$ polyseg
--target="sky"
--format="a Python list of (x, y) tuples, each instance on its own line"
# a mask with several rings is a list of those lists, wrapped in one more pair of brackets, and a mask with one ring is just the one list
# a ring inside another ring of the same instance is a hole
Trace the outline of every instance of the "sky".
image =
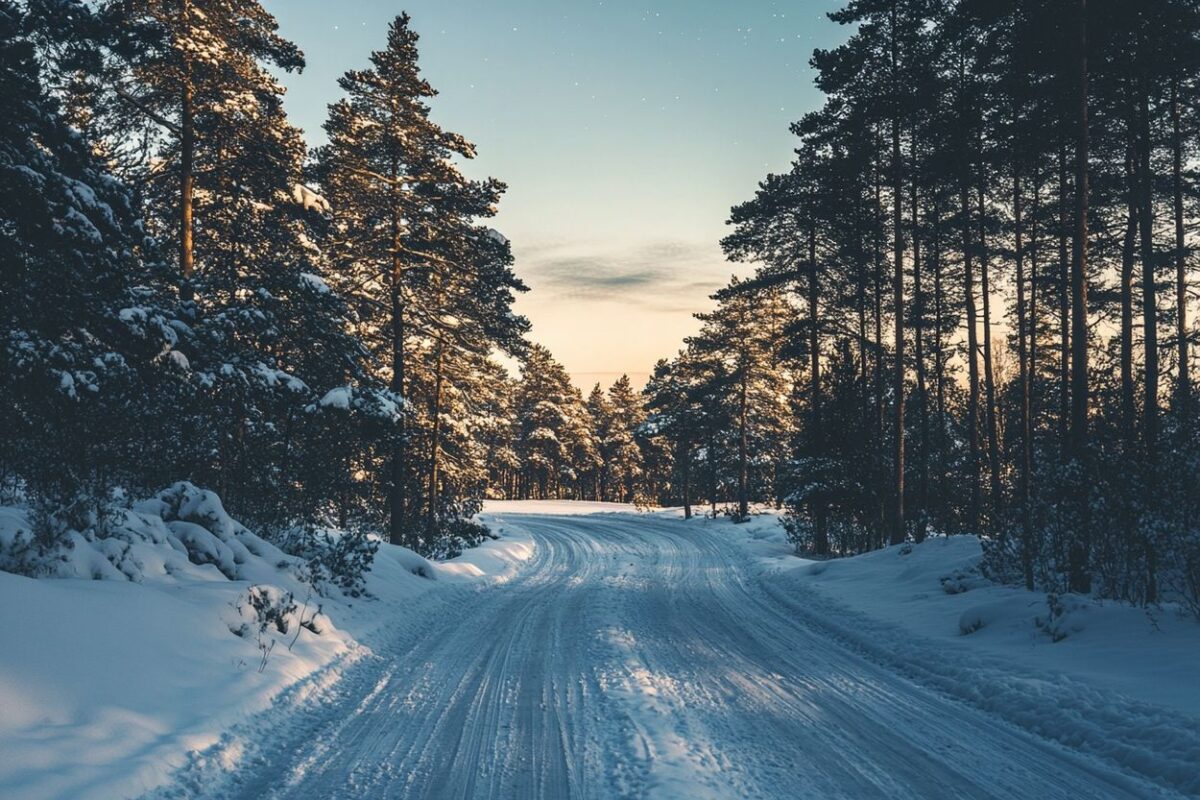
[(842, 3), (832, 0), (408, 0), (400, 3), (377, 0), (266, 0), (284, 34), (304, 50), (308, 66), (302, 74), (284, 76), (289, 114), (316, 146), (328, 104), (339, 96), (336, 78), (347, 69), (364, 67), (370, 51), (384, 46), (387, 26), (394, 15), (407, 10), (419, 35), (422, 72), (440, 93), (431, 103), (435, 121), (475, 142), (480, 155), (464, 169), (472, 177), (495, 176), (509, 187), (493, 225), (512, 241), (518, 274), (532, 288), (516, 305), (533, 323), (532, 338), (548, 347), (584, 391), (597, 381), (608, 384), (625, 372), (639, 385), (659, 358), (672, 356), (699, 325), (692, 315), (712, 307), (708, 295), (751, 266), (726, 263), (719, 246), (731, 206), (750, 198), (766, 173), (786, 170), (795, 144), (787, 126), (821, 103), (808, 62), (814, 48), (837, 46), (848, 33), (825, 15)]

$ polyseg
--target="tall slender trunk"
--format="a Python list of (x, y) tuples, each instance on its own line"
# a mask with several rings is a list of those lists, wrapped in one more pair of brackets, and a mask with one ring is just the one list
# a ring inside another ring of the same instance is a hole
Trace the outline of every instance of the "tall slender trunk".
[(689, 442), (680, 442), (678, 459), (680, 464), (682, 491), (682, 498), (685, 519), (690, 519), (692, 515), (691, 487), (690, 474), (691, 462), (690, 447)]
[(1133, 289), (1138, 221), (1132, 147), (1126, 161), (1126, 178), (1129, 188), (1127, 218), (1121, 252), (1120, 297), (1121, 312), (1120, 327), (1120, 390), (1122, 427), (1126, 442), (1127, 451), (1131, 453), (1137, 437), (1134, 375), (1133, 368)]
[(980, 502), (981, 498), (979, 444), (979, 385), (977, 319), (970, 227), (971, 223), (968, 181), (964, 173), (960, 186), (960, 205), (962, 217), (962, 242), (964, 277), (964, 300), (966, 307), (968, 382), (968, 403), (967, 426), (969, 457), (968, 473), (970, 485), (970, 496), (968, 512), (968, 521), (971, 533), (979, 534), (980, 530)]
[[(933, 204), (931, 264), (933, 268), (934, 294), (933, 359), (937, 416), (936, 476), (937, 480), (933, 485), (941, 487), (945, 473), (946, 432), (946, 404), (945, 359), (943, 339), (945, 301), (942, 263), (940, 195), (935, 194)], [(942, 492), (938, 489), (936, 508), (942, 510)]]
[(429, 535), (434, 535), (437, 529), (439, 493), (441, 444), (441, 420), (444, 385), (444, 338), (439, 334), (436, 346), (434, 388), (431, 400), (431, 431), (430, 462), (427, 486), (427, 498), (428, 506), (426, 522), (426, 529)]
[[(987, 213), (986, 209), (985, 168), (981, 165), (978, 199), (979, 207), (979, 250), (980, 286), (983, 317), (983, 354), (985, 397), (987, 406), (985, 416), (987, 429), (990, 497), (992, 514), (997, 516), (1003, 507), (1003, 496), (1000, 472), (1000, 446), (998, 434), (995, 377), (992, 343), (992, 326), (990, 310), (990, 259), (987, 247), (986, 228)], [(998, 520), (993, 520), (991, 524), (996, 525)]]
[(1029, 328), (1026, 305), (1025, 278), (1025, 263), (1021, 174), (1019, 166), (1014, 166), (1013, 183), (1014, 254), (1015, 258), (1017, 315), (1017, 335), (1021, 407), (1021, 466), (1018, 481), (1021, 520), (1023, 576), (1027, 590), (1033, 591), (1033, 539), (1030, 490), (1032, 467), (1032, 436), (1031, 377), (1028, 360), (1027, 335)]
[[(1138, 151), (1140, 178), (1139, 219), (1142, 271), (1143, 348), (1144, 358), (1143, 435), (1150, 480), (1156, 479), (1159, 426), (1159, 366), (1155, 274), (1156, 260), (1153, 241), (1153, 176), (1151, 162), (1152, 141), (1150, 133), (1149, 89), (1144, 71), (1140, 82), (1138, 118), (1140, 144)], [(1146, 559), (1146, 602), (1157, 603), (1157, 550), (1152, 533), (1147, 529), (1145, 537)], [(1139, 52), (1144, 57), (1149, 44), (1144, 37), (1139, 37)]]
[[(818, 270), (816, 252), (816, 228), (810, 225), (808, 232), (808, 299), (810, 366), (810, 395), (811, 431), (809, 437), (810, 442), (822, 441), (822, 400), (820, 382), (821, 376), (819, 314), (820, 277)], [(827, 555), (829, 550), (828, 541), (826, 508), (824, 498), (818, 497), (814, 501), (810, 510), (814, 523), (814, 552), (818, 555)], [(814, 455), (821, 455), (814, 449)]]
[[(882, 445), (885, 431), (884, 372), (883, 317), (884, 267), (886, 243), (883, 239), (885, 234), (882, 225), (877, 225), (874, 253), (873, 302), (874, 336), (874, 372), (873, 389), (875, 442), (877, 448)], [(877, 543), (882, 546), (886, 534), (888, 510), (884, 492), (879, 492), (877, 496), (878, 502), (875, 531)], [(882, 180), (876, 167), (875, 188), (875, 211), (877, 215), (884, 213), (882, 194)], [(881, 489), (886, 471), (885, 456), (877, 449), (875, 469)]]
[[(1040, 243), (1039, 225), (1040, 215), (1041, 177), (1036, 165), (1033, 170), (1030, 230), (1029, 243), (1027, 249), (1030, 275), (1029, 280), (1029, 344), (1028, 367), (1030, 378), (1031, 430), (1035, 430), (1039, 417), (1038, 396), (1034, 389), (1038, 373), (1039, 337), (1040, 333), (1039, 288), (1042, 277), (1039, 271)], [(1033, 446), (1033, 434), (1031, 433), (1031, 449)]]
[(739, 521), (744, 521), (749, 517), (748, 502), (748, 397), (749, 362), (742, 365), (739, 392), (739, 440), (738, 511)]
[(708, 442), (710, 489), (710, 499), (712, 515), (715, 519), (717, 512), (718, 492), (719, 482), (717, 470), (718, 459), (717, 456), (717, 447), (715, 435), (710, 433)]
[[(392, 375), (390, 389), (397, 395), (403, 397), (405, 392), (405, 305), (403, 295), (403, 283), (404, 275), (401, 247), (402, 224), (398, 198), (393, 195), (391, 213), (391, 262), (390, 266), (391, 342)], [(406, 414), (401, 414), (399, 425), (400, 429), (391, 454), (389, 497), (389, 537), (392, 544), (404, 545), (407, 534), (406, 514), (407, 510), (407, 500), (405, 488), (407, 479), (407, 460), (406, 443), (407, 431)], [(399, 173), (399, 160), (393, 153), (391, 161), (389, 178), (395, 179)]]
[[(193, 227), (195, 126), (194, 121), (194, 91), (190, 55), (183, 58), (183, 77), (181, 89), (180, 150), (180, 246), (179, 262), (181, 277), (180, 297), (185, 303), (194, 300), (195, 294), (193, 283), (194, 263)], [(189, 0), (181, 0), (181, 27), (186, 35), (190, 30), (190, 15), (191, 5)]]
[(867, 401), (866, 388), (868, 384), (867, 323), (867, 262), (862, 199), (858, 198), (855, 203), (856, 260), (854, 270), (856, 278), (856, 305), (858, 329), (859, 372), (864, 394), (864, 421), (868, 413), (866, 406)]
[[(1071, 440), (1073, 457), (1085, 470), (1089, 463), (1088, 415), (1089, 411), (1087, 284), (1089, 185), (1088, 176), (1089, 154), (1088, 109), (1087, 16), (1087, 0), (1077, 0), (1076, 61), (1076, 128), (1075, 223), (1071, 277), (1072, 322), (1071, 395)], [(1070, 587), (1074, 592), (1087, 593), (1091, 589), (1090, 560), (1090, 537), (1085, 479), (1078, 499), (1081, 518), (1068, 555), (1068, 571)]]
[(1176, 75), (1171, 83), (1172, 155), (1172, 178), (1175, 243), (1176, 334), (1178, 367), (1177, 400), (1180, 418), (1188, 425), (1191, 403), (1191, 392), (1187, 329), (1187, 298), (1186, 261), (1182, 167), (1182, 141), (1179, 93), (1179, 79)]
[(1153, 177), (1151, 165), (1151, 145), (1147, 86), (1140, 85), (1138, 114), (1139, 140), (1137, 156), (1139, 198), (1138, 207), (1140, 241), (1144, 363), (1143, 436), (1148, 456), (1153, 463), (1157, 447), (1158, 425), (1158, 391), (1159, 369), (1157, 338), (1157, 317), (1155, 275), (1155, 257), (1153, 241)]
[(890, 34), (892, 93), (896, 106), (892, 111), (891, 129), (893, 213), (893, 293), (895, 366), (893, 379), (895, 444), (894, 457), (894, 507), (890, 541), (898, 545), (906, 539), (905, 498), (905, 405), (904, 269), (903, 196), (903, 165), (902, 161), (899, 100), (902, 89), (899, 66), (898, 1), (893, 0), (890, 13)]
[[(883, 313), (884, 278), (884, 260), (885, 244), (882, 232), (877, 232), (875, 242), (873, 288), (874, 358), (874, 389), (873, 394), (875, 413), (875, 424), (876, 440), (882, 442), (885, 414), (884, 405), (884, 378)], [(875, 184), (875, 208), (877, 213), (883, 212), (882, 185), (877, 169)]]
[(924, 540), (927, 534), (930, 449), (927, 379), (924, 348), (924, 332), (926, 320), (926, 299), (922, 283), (921, 238), (919, 214), (920, 195), (919, 182), (915, 179), (918, 154), (917, 140), (914, 133), (911, 147), (914, 176), (911, 185), (912, 254), (913, 298), (915, 314), (914, 335), (914, 356), (917, 384), (920, 444), (919, 485), (917, 493), (918, 511), (914, 539), (919, 542)]
[(1071, 410), (1070, 395), (1071, 379), (1070, 363), (1071, 349), (1070, 341), (1071, 259), (1069, 252), (1070, 226), (1068, 219), (1068, 178), (1066, 146), (1062, 145), (1059, 154), (1059, 206), (1058, 210), (1059, 222), (1058, 248), (1059, 264), (1058, 287), (1060, 357), (1059, 370), (1059, 437), (1065, 449), (1069, 449)]

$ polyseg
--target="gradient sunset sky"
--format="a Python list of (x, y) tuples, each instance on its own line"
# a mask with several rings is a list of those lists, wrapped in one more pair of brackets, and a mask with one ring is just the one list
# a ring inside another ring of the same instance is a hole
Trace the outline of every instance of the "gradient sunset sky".
[(533, 339), (549, 347), (585, 391), (597, 380), (607, 384), (625, 371), (639, 386), (658, 358), (674, 355), (683, 338), (699, 328), (691, 314), (710, 308), (709, 294), (748, 267), (726, 263), (718, 246), (731, 205), (749, 198), (766, 172), (786, 170), (794, 146), (787, 125), (820, 103), (807, 62), (814, 48), (839, 44), (849, 33), (825, 16), (842, 3), (831, 0), (670, 0), (663, 2), (616, 0), (268, 0), (285, 34), (304, 50), (309, 65), (302, 75), (285, 76), (288, 111), (313, 145), (321, 143), (326, 105), (338, 97), (337, 77), (348, 68), (364, 67), (369, 51), (383, 47), (388, 21), (408, 10), (419, 33), (423, 72), (440, 94), (432, 103), (435, 120), (477, 143), (480, 157), (465, 167), (469, 175), (498, 177), (510, 186), (494, 225), (512, 241), (519, 273), (532, 289), (517, 305), (534, 323)]

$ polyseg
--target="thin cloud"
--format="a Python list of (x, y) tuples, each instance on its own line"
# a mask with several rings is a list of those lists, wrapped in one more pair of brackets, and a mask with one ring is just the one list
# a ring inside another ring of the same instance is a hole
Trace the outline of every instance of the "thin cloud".
[(631, 303), (658, 311), (675, 313), (703, 309), (706, 296), (722, 286), (731, 271), (715, 247), (672, 241), (660, 241), (622, 250), (592, 248), (573, 243), (565, 244), (544, 243), (521, 249), (518, 253), (518, 271), (542, 297), (550, 297)]

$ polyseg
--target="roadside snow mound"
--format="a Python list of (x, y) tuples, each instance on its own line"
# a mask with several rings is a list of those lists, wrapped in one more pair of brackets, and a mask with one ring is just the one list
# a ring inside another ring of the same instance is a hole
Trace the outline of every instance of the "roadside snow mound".
[(991, 582), (981, 575), (982, 546), (975, 536), (955, 536), (890, 547), (854, 557), (816, 562), (791, 555), (790, 548), (748, 539), (744, 545), (757, 559), (768, 595), (791, 614), (905, 676), (985, 710), (1026, 730), (1163, 782), (1189, 795), (1200, 793), (1200, 686), (1195, 679), (1195, 664), (1200, 663), (1200, 632), (1195, 621), (1170, 604), (1150, 610), (1073, 595), (1055, 596)]
[(25, 509), (14, 507), (0, 508), (0, 570), (39, 577), (77, 578), (177, 585), (184, 582), (242, 580), (285, 584), (288, 589), (301, 589), (304, 561), (287, 555), (231, 518), (214, 493), (180, 481), (149, 499), (125, 508), (113, 506), (105, 510), (105, 518), (83, 531), (69, 530), (59, 535), (53, 544), (40, 541)]
[(40, 540), (27, 508), (0, 507), (0, 797), (95, 800), (137, 796), (168, 781), (177, 770), (215, 754), (217, 771), (235, 768), (249, 748), (226, 732), (272, 705), (306, 702), (335, 686), (349, 667), (371, 654), (376, 637), (424, 624), (430, 615), (416, 604), (459, 586), (469, 593), (478, 580), (506, 580), (532, 552), (532, 539), (516, 526), (507, 526), (502, 537), (447, 563), (433, 563), (404, 548), (380, 543), (361, 598), (322, 583), (320, 595), (310, 583), (310, 564), (256, 535), (227, 514), (215, 493), (179, 482), (146, 501), (115, 509), (89, 531), (67, 531), (53, 547)]

